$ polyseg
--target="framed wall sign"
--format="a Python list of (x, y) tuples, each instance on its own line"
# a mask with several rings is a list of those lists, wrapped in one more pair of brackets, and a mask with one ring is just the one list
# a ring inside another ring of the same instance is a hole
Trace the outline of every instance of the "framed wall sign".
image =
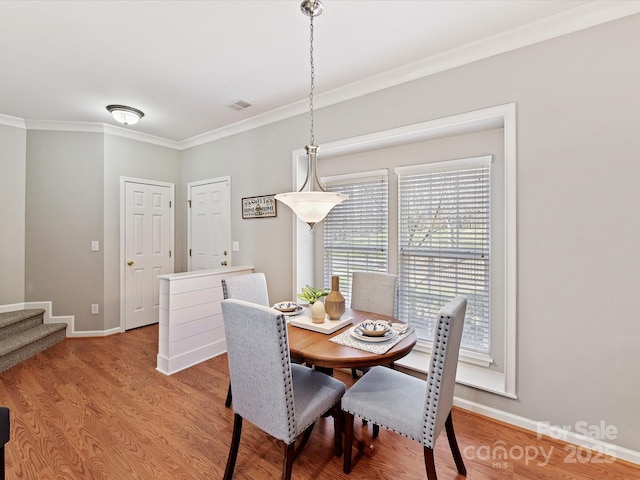
[(248, 219), (257, 218), (276, 217), (277, 215), (277, 203), (275, 199), (275, 195), (266, 195), (264, 196), (246, 197), (242, 199), (242, 219)]

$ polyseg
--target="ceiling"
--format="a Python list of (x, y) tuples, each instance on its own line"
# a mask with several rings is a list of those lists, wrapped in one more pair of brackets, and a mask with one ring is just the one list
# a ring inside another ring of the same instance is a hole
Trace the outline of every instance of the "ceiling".
[[(116, 125), (105, 108), (110, 103), (129, 105), (145, 112), (145, 117), (130, 130), (178, 142), (268, 116), (301, 113), (308, 109), (309, 71), (309, 19), (300, 12), (298, 0), (263, 1), (5, 1), (0, 2), (0, 114), (24, 120), (27, 125), (40, 122), (81, 122)], [(554, 19), (569, 18), (596, 7), (602, 10), (602, 4), (636, 4), (640, 2), (544, 1), (531, 0), (483, 1), (324, 0), (324, 13), (315, 19), (316, 108), (342, 92), (342, 100), (384, 85), (374, 79), (391, 84), (406, 81), (403, 65), (423, 65), (475, 45), (482, 45), (533, 25), (553, 25)], [(253, 105), (239, 112), (229, 106), (242, 99)]]

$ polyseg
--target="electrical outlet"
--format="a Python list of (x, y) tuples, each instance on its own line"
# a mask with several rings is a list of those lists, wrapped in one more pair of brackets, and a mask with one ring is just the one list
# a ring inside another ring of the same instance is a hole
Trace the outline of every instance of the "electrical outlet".
[(96, 315), (99, 314), (99, 305), (97, 304), (91, 304), (91, 313), (92, 315)]

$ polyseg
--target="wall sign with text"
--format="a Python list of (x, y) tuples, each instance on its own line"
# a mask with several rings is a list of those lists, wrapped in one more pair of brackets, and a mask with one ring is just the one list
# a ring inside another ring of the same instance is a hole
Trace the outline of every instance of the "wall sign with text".
[(275, 195), (267, 195), (265, 196), (259, 196), (242, 198), (242, 218), (245, 219), (258, 218), (273, 217), (277, 217), (277, 207), (275, 198)]

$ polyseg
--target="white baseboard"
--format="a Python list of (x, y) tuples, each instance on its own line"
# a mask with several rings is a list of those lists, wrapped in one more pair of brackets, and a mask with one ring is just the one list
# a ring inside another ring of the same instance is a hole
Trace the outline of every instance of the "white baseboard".
[(43, 320), (43, 324), (56, 323), (67, 323), (66, 333), (66, 337), (73, 336), (75, 316), (51, 316), (52, 308), (52, 302), (48, 301), (44, 301), (42, 302), (27, 302), (4, 305), (0, 305), (0, 313), (4, 313), (18, 310), (31, 309), (44, 309)]
[[(589, 457), (604, 463), (607, 457), (613, 457), (640, 465), (640, 452), (618, 446), (596, 438), (592, 438), (573, 431), (539, 422), (457, 397), (454, 397), (454, 405), (463, 409), (516, 426), (535, 433), (540, 436), (556, 439), (576, 446), (580, 449), (587, 449), (593, 452)], [(578, 462), (584, 461), (585, 455), (581, 454), (582, 450), (567, 449), (567, 457), (570, 461), (574, 460)]]
[(88, 331), (75, 331), (75, 318), (73, 315), (61, 316), (52, 316), (52, 301), (43, 301), (41, 302), (27, 302), (4, 305), (0, 305), (0, 313), (26, 309), (44, 309), (43, 320), (43, 324), (56, 323), (67, 323), (66, 334), (67, 338), (76, 337), (74, 338), (87, 337), (106, 337), (121, 332), (119, 327), (110, 330)]
[(108, 330), (90, 331), (81, 331), (75, 332), (71, 335), (73, 338), (94, 337), (103, 337), (110, 336), (116, 334), (122, 333), (120, 327), (116, 327)]

